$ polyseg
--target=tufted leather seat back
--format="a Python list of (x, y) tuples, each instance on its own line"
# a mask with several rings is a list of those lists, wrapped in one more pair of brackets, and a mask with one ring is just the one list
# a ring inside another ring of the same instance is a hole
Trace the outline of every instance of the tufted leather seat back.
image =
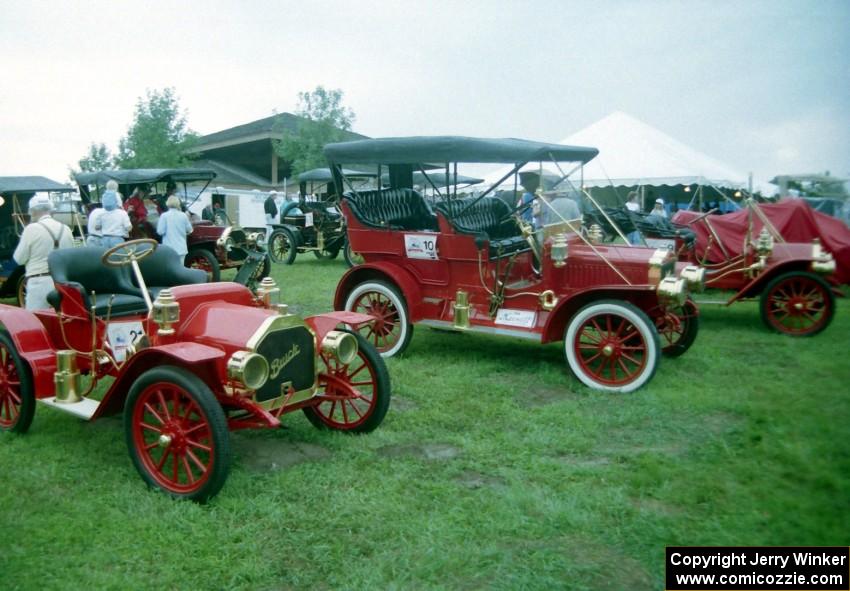
[(437, 231), (436, 217), (430, 206), (419, 192), (408, 188), (391, 189), (364, 191), (356, 193), (345, 193), (344, 198), (355, 216), (362, 224), (370, 227), (420, 231), (424, 230)]
[(436, 207), (437, 211), (443, 214), (457, 232), (467, 234), (486, 234), (490, 240), (499, 240), (521, 235), (515, 221), (510, 216), (511, 210), (504, 201), (493, 197), (486, 197), (471, 205), (474, 201), (473, 197), (441, 202)]

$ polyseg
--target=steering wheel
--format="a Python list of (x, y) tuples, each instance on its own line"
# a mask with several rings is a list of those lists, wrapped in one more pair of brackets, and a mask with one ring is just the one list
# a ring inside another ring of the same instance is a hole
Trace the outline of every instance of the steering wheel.
[(125, 266), (131, 264), (133, 260), (137, 261), (141, 260), (153, 253), (158, 244), (156, 240), (146, 238), (129, 241), (116, 245), (105, 252), (102, 256), (102, 262), (106, 265), (116, 267)]

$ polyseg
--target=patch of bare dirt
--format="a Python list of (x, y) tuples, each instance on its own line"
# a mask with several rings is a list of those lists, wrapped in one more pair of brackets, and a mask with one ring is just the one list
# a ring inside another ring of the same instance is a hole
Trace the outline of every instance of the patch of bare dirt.
[(395, 412), (406, 412), (418, 409), (417, 403), (411, 399), (393, 394), (390, 404), (391, 410)]
[(568, 465), (578, 467), (590, 468), (606, 466), (616, 462), (610, 458), (604, 455), (593, 456), (589, 455), (569, 454), (556, 455), (556, 459), (561, 462)]
[(507, 483), (502, 478), (473, 471), (465, 471), (453, 479), (460, 485), (471, 489), (490, 488), (498, 488), (503, 486)]
[(461, 453), (461, 450), (451, 445), (438, 443), (430, 443), (428, 444), (417, 444), (389, 445), (378, 449), (377, 453), (385, 457), (400, 457), (409, 456), (423, 459), (436, 461), (453, 459)]
[(331, 456), (331, 452), (322, 446), (301, 442), (295, 442), (265, 437), (250, 437), (233, 435), (232, 440), (233, 454), (237, 461), (252, 471), (259, 472), (265, 472), (281, 470), (304, 462), (319, 461)]

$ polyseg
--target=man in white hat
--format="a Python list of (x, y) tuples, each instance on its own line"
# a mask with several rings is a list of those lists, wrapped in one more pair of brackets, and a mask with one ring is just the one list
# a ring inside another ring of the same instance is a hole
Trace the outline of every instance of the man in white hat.
[(649, 215), (659, 216), (657, 217), (667, 218), (667, 214), (664, 205), (664, 200), (660, 198), (656, 198), (654, 206)]
[(266, 242), (267, 244), (273, 230), (273, 224), (277, 223), (278, 209), (275, 200), (278, 194), (276, 191), (272, 190), (269, 193), (267, 198), (264, 203), (264, 208), (266, 227)]
[(30, 222), (23, 231), (18, 245), (13, 254), (13, 259), (20, 265), (24, 265), (27, 284), (26, 301), (26, 309), (33, 310), (49, 308), (46, 297), (55, 287), (49, 272), (47, 258), (54, 249), (73, 247), (72, 233), (65, 225), (55, 220), (50, 216), (51, 204), (48, 197), (44, 195), (36, 195), (30, 199), (29, 206)]

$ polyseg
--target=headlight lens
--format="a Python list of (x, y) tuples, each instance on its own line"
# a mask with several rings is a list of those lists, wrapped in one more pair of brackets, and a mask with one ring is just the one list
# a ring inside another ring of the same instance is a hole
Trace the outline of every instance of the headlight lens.
[(232, 355), (227, 364), (227, 372), (228, 378), (239, 383), (249, 390), (256, 390), (262, 387), (268, 379), (269, 375), (269, 366), (267, 360), (261, 355), (247, 351), (238, 351)]
[(334, 330), (329, 332), (322, 341), (321, 346), (322, 352), (332, 357), (342, 364), (346, 365), (352, 362), (358, 353), (359, 348), (357, 340), (352, 334), (347, 332)]

